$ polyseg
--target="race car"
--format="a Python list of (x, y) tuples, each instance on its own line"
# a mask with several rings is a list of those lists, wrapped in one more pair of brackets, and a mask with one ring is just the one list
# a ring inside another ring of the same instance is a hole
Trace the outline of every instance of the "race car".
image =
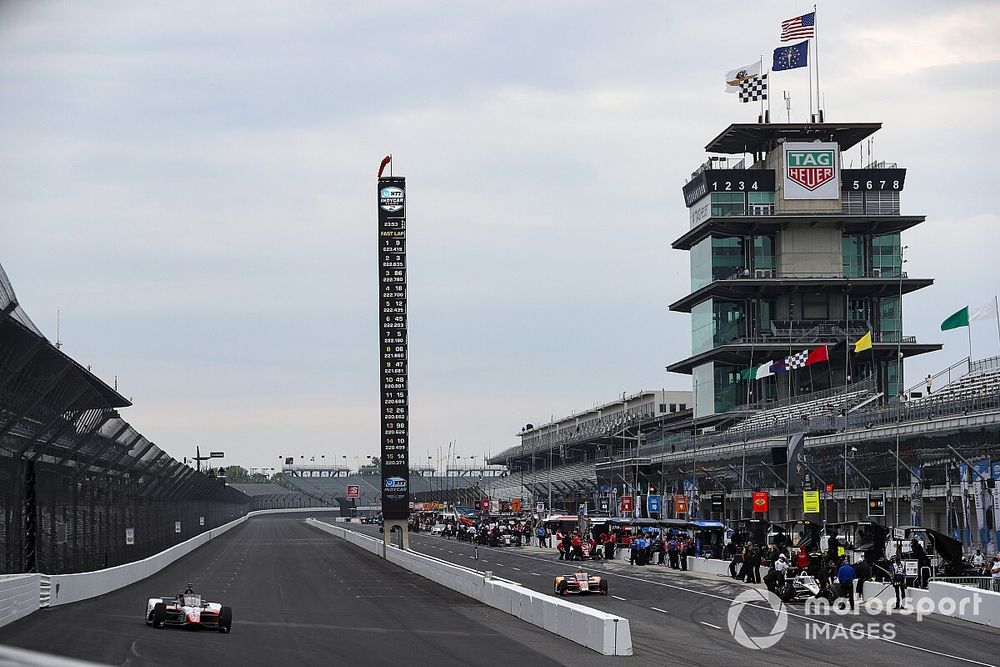
[(145, 622), (155, 628), (169, 627), (179, 627), (202, 628), (227, 633), (231, 632), (232, 620), (232, 611), (230, 607), (217, 603), (203, 601), (201, 595), (194, 593), (190, 584), (184, 592), (174, 596), (167, 596), (148, 599)]
[(608, 582), (601, 577), (588, 574), (582, 570), (578, 570), (570, 575), (557, 576), (554, 580), (554, 593), (565, 597), (571, 593), (583, 593), (598, 592), (602, 595), (608, 595)]

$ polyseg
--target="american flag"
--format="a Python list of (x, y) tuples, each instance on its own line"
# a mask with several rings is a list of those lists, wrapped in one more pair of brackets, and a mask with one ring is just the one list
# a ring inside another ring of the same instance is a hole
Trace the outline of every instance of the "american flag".
[(780, 39), (782, 42), (805, 38), (811, 38), (815, 36), (815, 11), (789, 20), (783, 21), (781, 25), (781, 35)]

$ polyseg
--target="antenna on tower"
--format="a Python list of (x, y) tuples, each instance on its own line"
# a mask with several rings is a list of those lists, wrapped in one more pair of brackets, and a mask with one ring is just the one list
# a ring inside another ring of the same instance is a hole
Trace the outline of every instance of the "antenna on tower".
[(56, 341), (55, 345), (57, 349), (61, 349), (60, 326), (61, 315), (61, 311), (57, 308), (57, 334)]
[(786, 109), (786, 122), (790, 123), (790, 115), (791, 101), (791, 97), (787, 90), (783, 91), (783, 95)]

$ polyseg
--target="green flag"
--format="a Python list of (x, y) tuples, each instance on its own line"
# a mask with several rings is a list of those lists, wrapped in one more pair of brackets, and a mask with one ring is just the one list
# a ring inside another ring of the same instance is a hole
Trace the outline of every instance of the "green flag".
[(969, 312), (968, 305), (950, 316), (941, 323), (941, 331), (944, 331), (969, 326)]
[(740, 375), (740, 381), (747, 381), (755, 379), (756, 373), (760, 366), (752, 366), (746, 370), (742, 371)]

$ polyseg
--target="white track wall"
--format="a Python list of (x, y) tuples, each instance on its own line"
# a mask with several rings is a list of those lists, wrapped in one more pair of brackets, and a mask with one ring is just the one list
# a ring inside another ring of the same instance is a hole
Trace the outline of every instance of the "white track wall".
[(40, 606), (39, 595), (41, 575), (37, 574), (0, 575), (0, 627), (24, 617), (37, 610)]

